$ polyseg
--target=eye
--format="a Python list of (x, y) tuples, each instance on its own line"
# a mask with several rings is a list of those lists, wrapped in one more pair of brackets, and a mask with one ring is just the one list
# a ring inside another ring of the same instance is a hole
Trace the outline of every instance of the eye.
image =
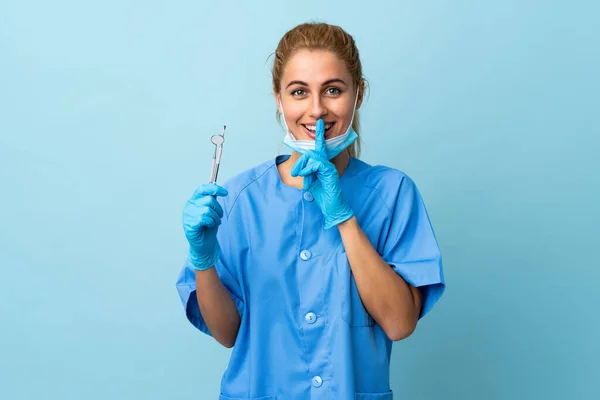
[(342, 93), (341, 90), (335, 87), (331, 87), (326, 90), (326, 94), (334, 96), (337, 96), (341, 94)]
[(292, 96), (299, 97), (304, 96), (306, 94), (304, 90), (302, 89), (297, 89), (291, 92)]

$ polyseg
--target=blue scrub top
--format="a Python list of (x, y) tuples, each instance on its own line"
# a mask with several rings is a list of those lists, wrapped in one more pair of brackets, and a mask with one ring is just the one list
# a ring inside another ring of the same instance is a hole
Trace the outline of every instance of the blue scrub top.
[[(225, 214), (218, 232), (221, 255), (215, 266), (220, 279), (231, 294), (241, 316), (241, 323), (230, 361), (221, 383), (220, 400), (237, 399), (330, 399), (391, 400), (389, 370), (392, 342), (364, 308), (358, 292), (338, 229), (323, 230), (324, 218), (311, 193), (283, 184), (276, 166), (290, 156), (278, 157), (238, 175), (222, 185), (229, 191), (228, 196), (219, 199)], [(423, 296), (422, 317), (430, 311), (445, 289), (440, 251), (423, 202), (413, 181), (401, 171), (382, 166), (371, 166), (353, 157), (340, 180), (345, 199), (355, 213), (359, 225), (383, 259), (410, 284), (421, 289)], [(194, 268), (185, 264), (175, 284), (189, 320), (196, 328), (211, 336), (197, 305)]]

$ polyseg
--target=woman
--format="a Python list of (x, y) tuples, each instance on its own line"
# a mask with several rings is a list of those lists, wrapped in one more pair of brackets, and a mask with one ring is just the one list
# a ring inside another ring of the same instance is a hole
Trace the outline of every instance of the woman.
[(190, 323), (226, 347), (233, 347), (230, 363), (222, 379), (220, 399), (393, 399), (388, 377), (392, 342), (408, 337), (444, 291), (441, 257), (424, 205), (413, 181), (400, 171), (386, 167), (373, 167), (359, 160), (356, 109), (360, 107), (365, 87), (359, 54), (352, 37), (337, 26), (314, 23), (300, 25), (285, 34), (277, 47), (273, 69), (273, 92), (287, 132), (284, 141), (293, 151), (290, 156), (280, 156), (228, 180), (223, 187), (207, 184), (199, 187), (184, 208), (184, 230), (190, 245), (189, 256), (176, 284)]

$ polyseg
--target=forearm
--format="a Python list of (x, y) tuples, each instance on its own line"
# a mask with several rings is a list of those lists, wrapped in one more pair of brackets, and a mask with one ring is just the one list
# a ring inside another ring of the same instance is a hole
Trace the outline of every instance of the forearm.
[(354, 217), (338, 225), (338, 226), (360, 297), (365, 307), (370, 314), (386, 333), (391, 340), (400, 340), (410, 336), (416, 327), (420, 311), (421, 301), (419, 290), (411, 286), (384, 261), (370, 242), (358, 224)]
[(233, 347), (236, 339), (240, 324), (240, 319), (238, 311), (231, 295), (224, 286), (219, 277), (214, 267), (204, 270), (196, 270), (196, 295), (200, 311), (205, 322), (211, 334), (219, 343), (228, 348)]

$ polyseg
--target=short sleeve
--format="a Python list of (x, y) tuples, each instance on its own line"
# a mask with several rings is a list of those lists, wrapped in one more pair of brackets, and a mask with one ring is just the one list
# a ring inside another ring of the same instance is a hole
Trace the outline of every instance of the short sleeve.
[[(244, 312), (244, 303), (241, 289), (235, 273), (235, 265), (230, 262), (231, 246), (227, 220), (226, 216), (224, 216), (218, 230), (217, 237), (221, 250), (220, 255), (215, 265), (216, 271), (219, 276), (221, 281), (232, 297), (241, 318)], [(176, 283), (176, 287), (186, 314), (187, 319), (198, 329), (210, 336), (213, 336), (209, 331), (200, 311), (197, 300), (196, 293), (195, 270), (188, 259), (179, 274)]]
[(399, 189), (391, 206), (391, 217), (386, 237), (383, 245), (382, 258), (406, 281), (411, 285), (420, 289), (423, 298), (420, 319), (429, 312), (442, 295), (445, 289), (441, 255), (438, 245), (426, 208), (415, 184), (408, 176), (403, 176)]

